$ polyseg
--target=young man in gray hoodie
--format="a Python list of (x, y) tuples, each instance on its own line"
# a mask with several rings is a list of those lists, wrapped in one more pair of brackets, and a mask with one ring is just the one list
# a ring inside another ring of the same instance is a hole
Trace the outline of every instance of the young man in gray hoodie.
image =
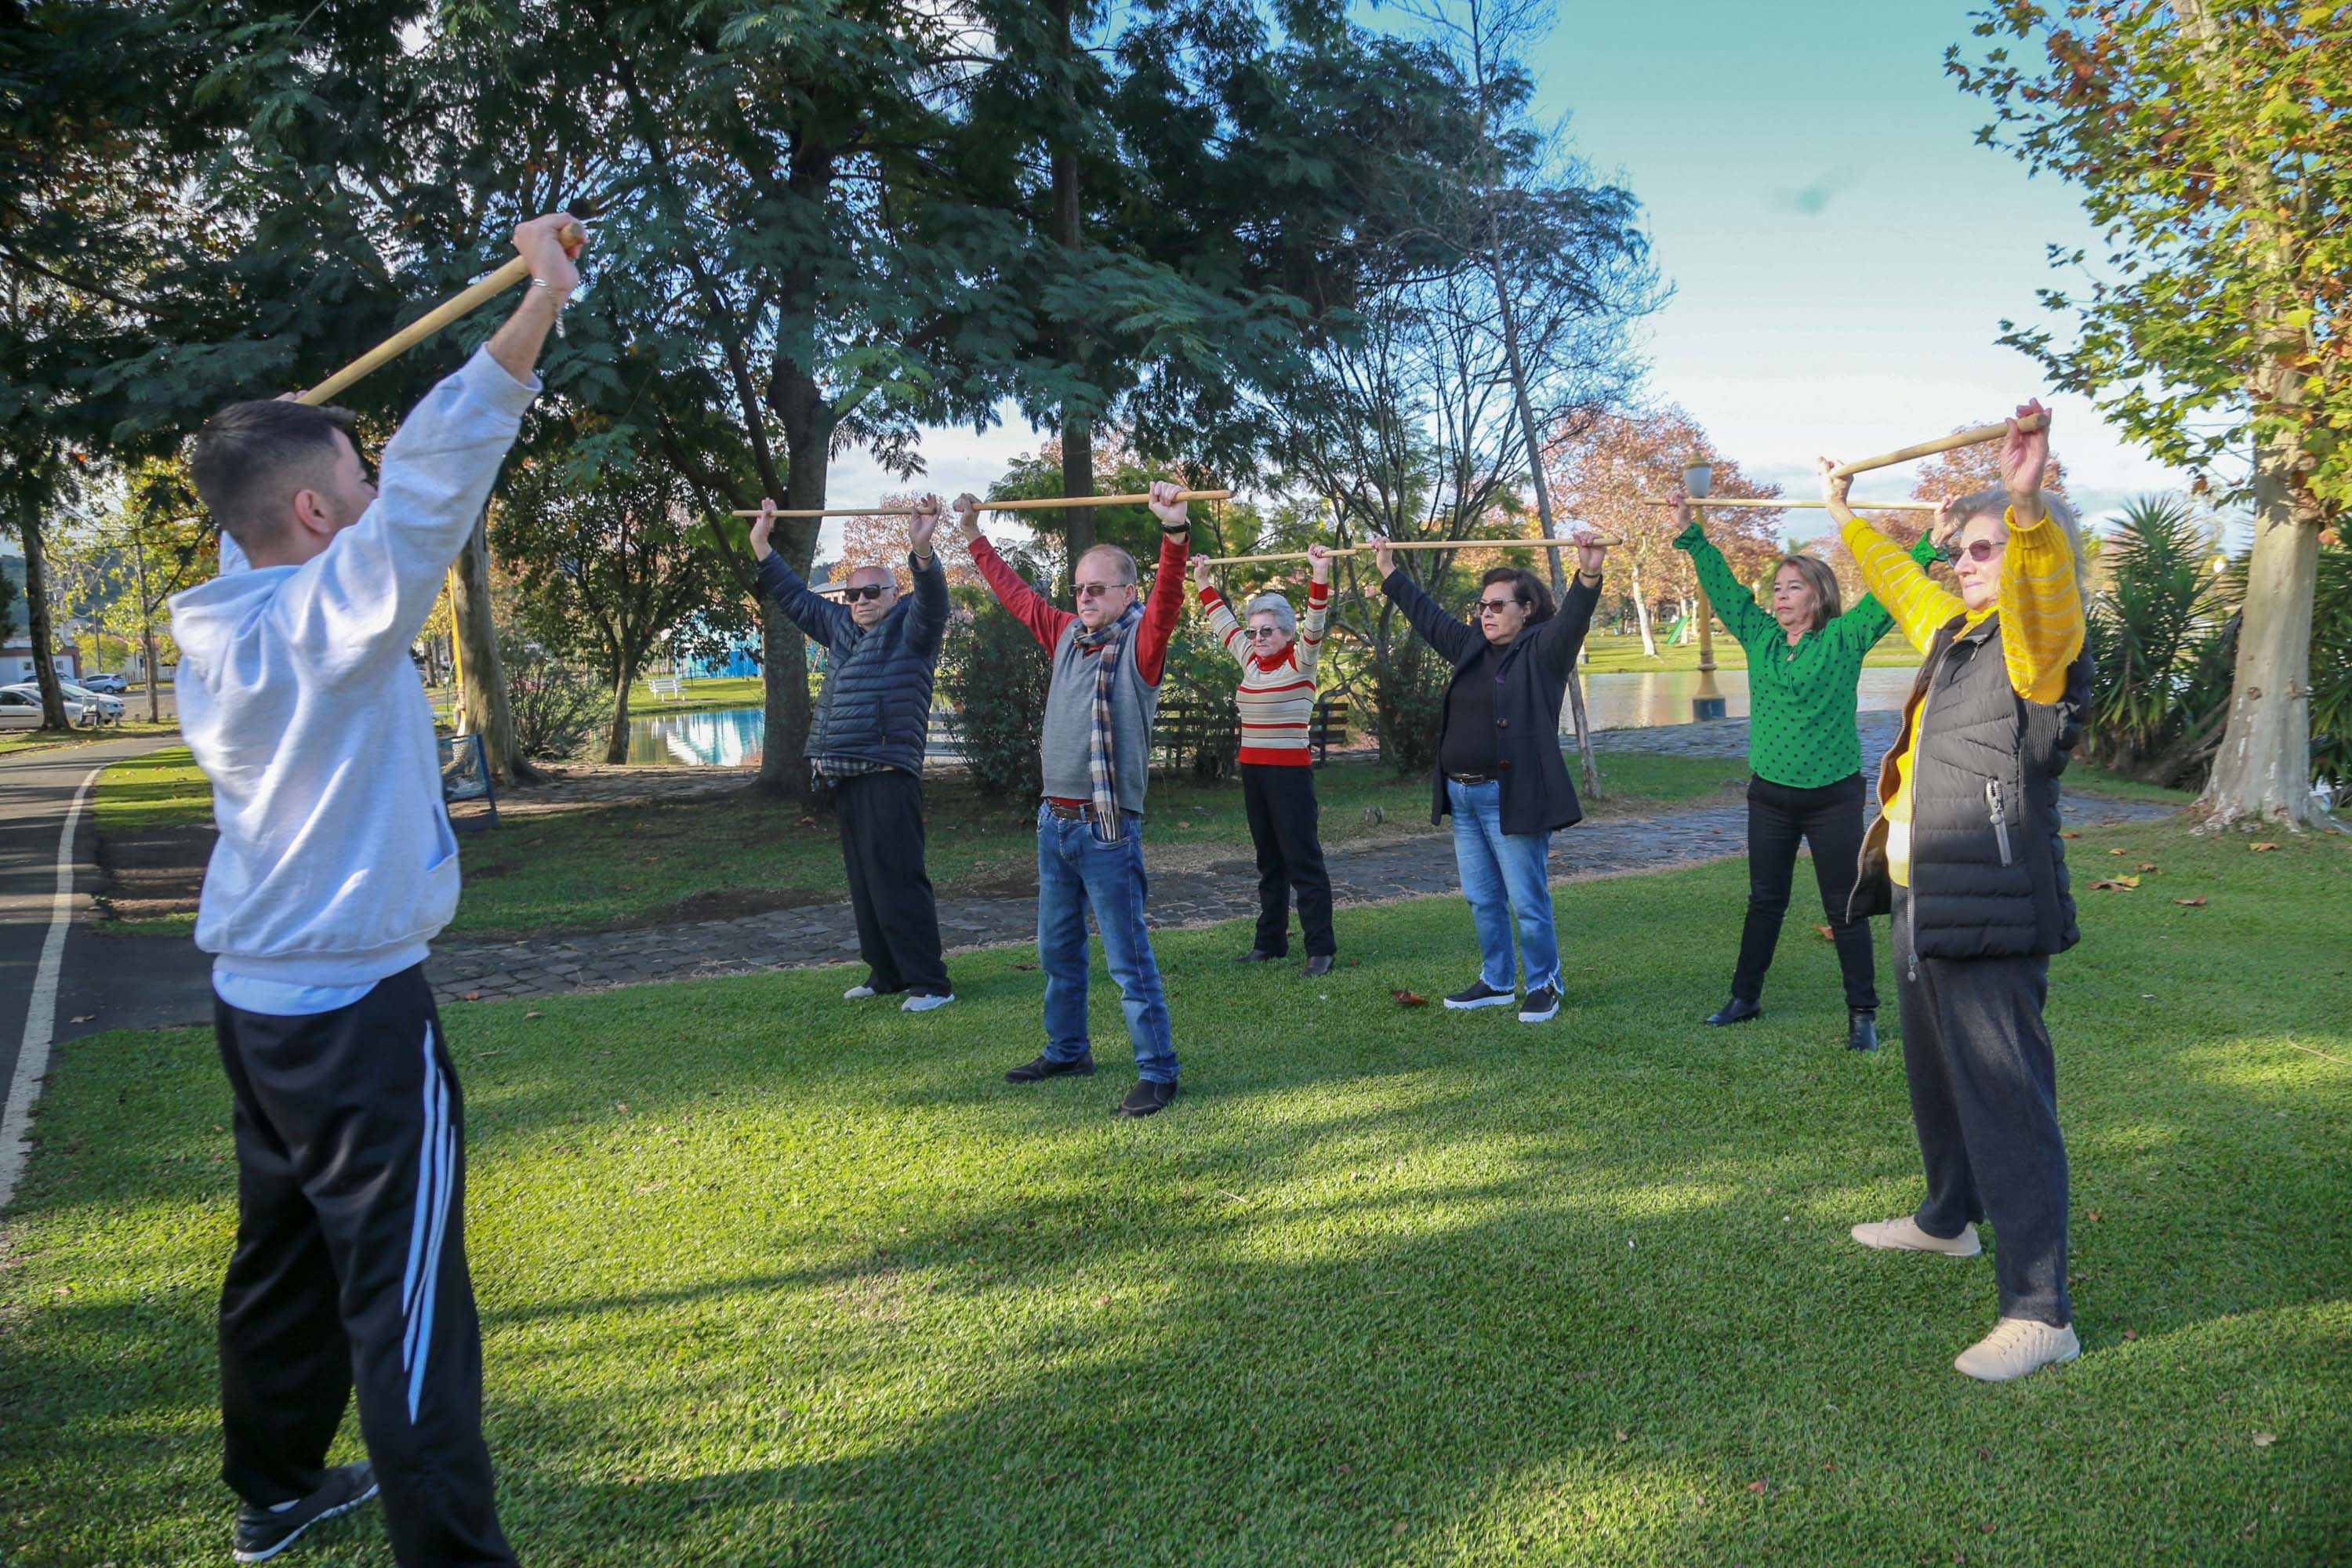
[[(182, 730), (213, 787), (218, 837), (202, 890), (195, 942), (215, 955), (215, 1035), (233, 1092), (239, 1226), (222, 1294), (219, 1325), (226, 1481), (242, 1500), (234, 1545), (238, 1562), (272, 1558), (317, 1521), (348, 1510), (382, 1489), (395, 1559), (406, 1566), (515, 1563), (496, 1516), (490, 1460), (480, 1430), (480, 1337), (464, 1249), (463, 1100), (423, 969), (429, 944), (458, 900), (457, 851), (446, 818), (431, 710), (408, 651), (481, 510), (538, 384), (532, 366), (577, 278), (558, 213), (520, 226), (513, 238), (532, 276), (521, 303), (491, 341), (419, 404), (383, 450), (380, 485), (370, 483), (345, 412), (278, 400), (223, 408), (197, 436), (190, 464), (198, 493), (227, 536), (223, 575), (172, 600)], [(329, 1469), (327, 1451), (355, 1385), (369, 1462)]]

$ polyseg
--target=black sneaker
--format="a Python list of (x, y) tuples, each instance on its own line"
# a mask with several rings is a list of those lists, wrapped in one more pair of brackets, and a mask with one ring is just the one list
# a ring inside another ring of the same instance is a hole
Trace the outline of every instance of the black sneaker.
[(1251, 950), (1233, 960), (1237, 964), (1249, 964), (1278, 961), (1286, 954), (1254, 946)]
[(289, 1547), (311, 1525), (349, 1511), (376, 1495), (378, 1488), (370, 1462), (362, 1461), (328, 1470), (325, 1482), (315, 1491), (282, 1510), (275, 1511), (247, 1504), (240, 1509), (236, 1524), (233, 1556), (239, 1563), (266, 1562)]
[(1332, 955), (1311, 955), (1298, 973), (1308, 978), (1318, 978), (1328, 975), (1332, 972), (1335, 961)]
[(1558, 1013), (1560, 999), (1556, 989), (1548, 986), (1536, 989), (1528, 994), (1518, 1014), (1518, 1020), (1523, 1023), (1540, 1023), (1549, 1021)]
[(1449, 1009), (1463, 1010), (1507, 1005), (1516, 1001), (1516, 993), (1511, 990), (1499, 990), (1487, 986), (1482, 979), (1470, 987), (1444, 998), (1444, 1005)]
[(1154, 1114), (1170, 1105), (1177, 1095), (1179, 1085), (1173, 1081), (1161, 1083), (1140, 1079), (1118, 1109), (1117, 1114), (1125, 1117), (1139, 1118)]
[(1027, 1064), (1006, 1072), (1004, 1076), (1008, 1083), (1022, 1084), (1033, 1083), (1060, 1076), (1091, 1076), (1096, 1069), (1090, 1053), (1070, 1061), (1054, 1061), (1042, 1053)]

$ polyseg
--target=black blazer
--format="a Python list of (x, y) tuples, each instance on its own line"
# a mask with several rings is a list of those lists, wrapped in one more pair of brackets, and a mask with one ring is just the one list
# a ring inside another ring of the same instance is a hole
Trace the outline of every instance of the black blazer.
[[(1566, 827), (1580, 820), (1581, 813), (1559, 739), (1559, 716), (1577, 656), (1600, 596), (1600, 587), (1577, 577), (1556, 615), (1517, 637), (1503, 655), (1496, 696), (1502, 827), (1507, 834), (1534, 834)], [(1383, 579), (1382, 591), (1403, 610), (1414, 631), (1455, 668), (1452, 684), (1467, 678), (1487, 647), (1482, 627), (1449, 616), (1401, 567)], [(1432, 765), (1433, 826), (1450, 811), (1443, 770)], [(1449, 703), (1441, 711), (1438, 750), (1442, 752)]]

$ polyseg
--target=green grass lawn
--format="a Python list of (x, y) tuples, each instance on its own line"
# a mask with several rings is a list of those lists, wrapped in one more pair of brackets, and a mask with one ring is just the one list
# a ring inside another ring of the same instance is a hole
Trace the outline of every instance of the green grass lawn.
[[(179, 731), (176, 720), (152, 723), (143, 720), (126, 718), (123, 721), (96, 730), (77, 729), (68, 733), (41, 731), (11, 731), (0, 734), (0, 757), (67, 747), (75, 747), (133, 738), (174, 735)], [(133, 698), (143, 704), (143, 699)]]
[[(1914, 1204), (1920, 1186), (1899, 1056), (1844, 1053), (1832, 949), (1792, 921), (1761, 1023), (1720, 1032), (1696, 1024), (1724, 994), (1746, 884), (1736, 863), (1563, 888), (1570, 1005), (1552, 1026), (1395, 1004), (1461, 984), (1475, 961), (1466, 912), (1450, 899), (1342, 915), (1343, 969), (1325, 983), (1231, 968), (1231, 930), (1161, 938), (1188, 1091), (1166, 1115), (1131, 1123), (1108, 1114), (1130, 1080), (1117, 1005), (1097, 976), (1094, 1024), (1102, 1075), (1018, 1090), (997, 1075), (1036, 1047), (1040, 977), (1017, 948), (958, 960), (959, 1005), (924, 1018), (839, 1003), (840, 971), (804, 972), (456, 1010), (448, 1017), (471, 1110), (468, 1240), (486, 1323), (487, 1420), (507, 1527), (526, 1561), (577, 1566), (996, 1563), (2303, 1564), (2352, 1554), (2352, 1045), (2342, 912), (2352, 894), (2352, 842), (2301, 839), (2263, 856), (2152, 825), (2086, 833), (2074, 853), (2157, 864), (2136, 892), (2085, 894), (2083, 946), (2055, 962), (2051, 1008), (2072, 1162), (2079, 1362), (2004, 1388), (1969, 1384), (1948, 1363), (1993, 1318), (1992, 1262), (1863, 1251), (1845, 1229)], [(0, 1531), (28, 1566), (222, 1562), (232, 1503), (219, 1484), (212, 1312), (234, 1222), (227, 1092), (206, 1036), (103, 1035), (62, 1047), (0, 1283)], [(301, 1561), (379, 1568), (391, 1563), (374, 1507), (320, 1529)]]
[[(600, 929), (742, 912), (743, 901), (780, 892), (839, 900), (844, 884), (835, 818), (807, 816), (795, 805), (740, 793), (685, 802), (629, 804), (506, 819), (498, 831), (463, 837), (464, 891), (452, 935)], [(929, 786), (928, 862), (935, 888), (945, 896), (1034, 893), (1034, 807), (981, 798), (957, 780), (933, 780)], [(1428, 831), (1428, 782), (1372, 764), (1348, 763), (1318, 773), (1327, 845)], [(209, 821), (209, 794), (183, 748), (118, 765), (101, 779), (94, 810), (102, 835)], [(1715, 795), (1745, 769), (1732, 761), (1609, 752), (1601, 759), (1607, 795), (1592, 805), (1593, 816), (1638, 812)], [(1246, 856), (1250, 841), (1239, 783), (1203, 785), (1160, 776), (1151, 785), (1149, 842), (1155, 847), (1225, 847)], [(111, 922), (125, 934), (185, 934), (193, 930), (193, 914)], [(1385, 820), (1366, 822), (1373, 805)]]

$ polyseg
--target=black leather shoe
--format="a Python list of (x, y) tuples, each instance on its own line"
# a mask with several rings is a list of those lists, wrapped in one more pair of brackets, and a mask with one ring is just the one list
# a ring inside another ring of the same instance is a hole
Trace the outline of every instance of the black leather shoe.
[(1334, 959), (1332, 955), (1315, 955), (1309, 957), (1299, 972), (1304, 977), (1317, 978), (1330, 974), (1334, 965)]
[(1162, 1083), (1141, 1079), (1116, 1110), (1120, 1117), (1140, 1118), (1154, 1114), (1170, 1105), (1178, 1093), (1179, 1086), (1175, 1081)]
[(1017, 1084), (1035, 1083), (1057, 1076), (1091, 1076), (1096, 1069), (1090, 1053), (1070, 1061), (1054, 1061), (1042, 1053), (1031, 1062), (1004, 1073), (1006, 1082)]
[(1486, 985), (1482, 978), (1468, 988), (1447, 996), (1444, 999), (1445, 1007), (1454, 1010), (1465, 1010), (1508, 1005), (1517, 1002), (1516, 990), (1499, 990)]
[(1705, 1019), (1706, 1024), (1711, 1026), (1727, 1026), (1748, 1021), (1760, 1016), (1762, 1011), (1760, 1005), (1734, 997), (1725, 1006)]
[(289, 1547), (312, 1525), (351, 1510), (376, 1495), (378, 1488), (369, 1461), (331, 1468), (321, 1487), (285, 1510), (275, 1511), (247, 1504), (240, 1509), (235, 1527), (233, 1558), (239, 1563), (266, 1562)]
[(1271, 952), (1254, 946), (1250, 951), (1234, 960), (1234, 963), (1243, 964), (1265, 963), (1276, 961), (1286, 955), (1282, 953)]
[(1880, 1047), (1873, 1012), (1853, 1009), (1850, 1014), (1850, 1032), (1847, 1045), (1849, 1049), (1860, 1051), (1874, 1051)]

